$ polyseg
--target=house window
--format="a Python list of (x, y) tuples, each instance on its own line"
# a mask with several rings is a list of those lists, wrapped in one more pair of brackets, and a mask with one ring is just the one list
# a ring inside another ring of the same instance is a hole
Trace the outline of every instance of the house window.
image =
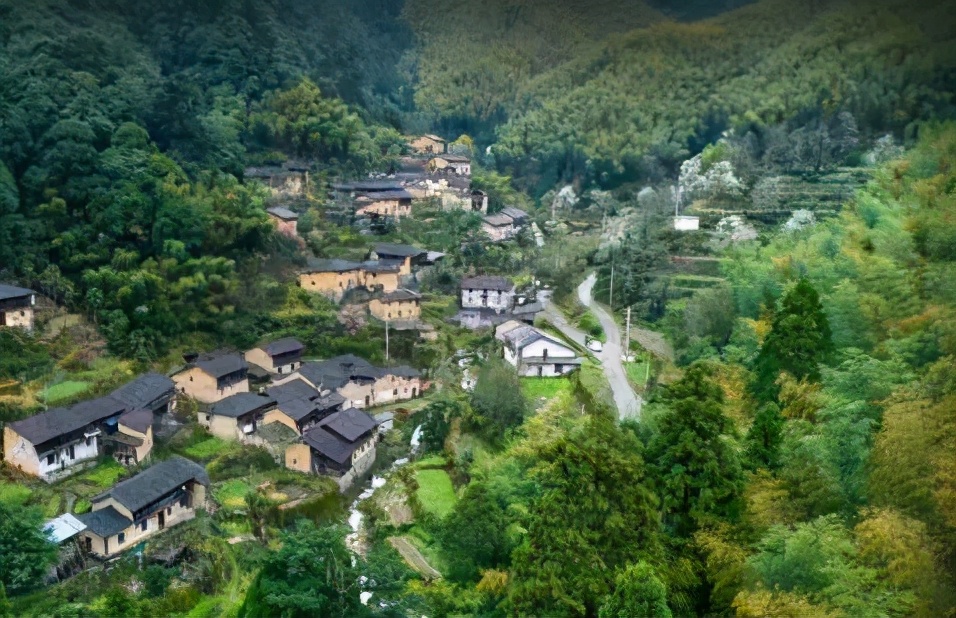
[(190, 376), (189, 381), (192, 382), (194, 381), (194, 377), (192, 376)]
[(91, 437), (86, 437), (85, 442), (86, 446), (91, 446), (93, 438)]
[(166, 511), (168, 516), (172, 514), (172, 509), (171, 507), (167, 507)]
[(55, 462), (55, 454), (51, 454), (47, 456), (47, 464), (52, 466)]
[(122, 545), (125, 541), (125, 534), (126, 533), (122, 532), (118, 534), (117, 538), (118, 544)]
[(69, 447), (69, 451), (70, 459), (75, 459), (75, 447), (76, 446), (72, 445)]
[(297, 465), (297, 459), (294, 458), (292, 461), (293, 465)]
[(147, 520), (143, 520), (140, 524), (139, 526), (141, 531), (142, 531), (146, 532), (148, 523)]
[(283, 371), (282, 367), (279, 367), (278, 370), (278, 374), (282, 375)]
[(393, 392), (393, 396), (397, 396), (398, 394), (398, 389), (394, 389)]
[(208, 423), (211, 419), (211, 415), (210, 414), (206, 414), (205, 417), (205, 419)]

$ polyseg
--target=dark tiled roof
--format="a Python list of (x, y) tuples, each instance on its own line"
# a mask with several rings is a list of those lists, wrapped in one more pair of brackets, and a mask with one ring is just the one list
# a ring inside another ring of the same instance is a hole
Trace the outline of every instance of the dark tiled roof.
[(362, 263), (362, 268), (368, 272), (380, 272), (382, 273), (397, 272), (401, 269), (401, 263), (397, 261), (379, 260), (377, 261), (367, 261)]
[(496, 227), (503, 226), (511, 226), (514, 222), (512, 218), (503, 214), (493, 214), (484, 216), (483, 218), (483, 222)]
[(109, 537), (123, 531), (132, 525), (132, 521), (123, 515), (112, 506), (75, 516), (79, 521), (86, 525), (89, 530), (94, 533), (103, 538)]
[(289, 382), (276, 386), (272, 386), (267, 389), (268, 395), (273, 398), (279, 403), (296, 399), (314, 399), (319, 397), (319, 392), (313, 388), (303, 380), (296, 379)]
[(302, 438), (303, 442), (327, 458), (342, 464), (346, 462), (359, 445), (350, 443), (326, 430), (320, 426), (316, 426), (303, 434)]
[(284, 220), (296, 220), (300, 217), (298, 214), (284, 207), (279, 206), (275, 206), (267, 209), (268, 213), (280, 218)]
[(461, 289), (468, 289), (493, 290), (506, 291), (512, 291), (515, 285), (508, 279), (504, 277), (494, 276), (477, 276), (475, 277), (466, 277), (461, 280)]
[(408, 378), (420, 377), (421, 373), (417, 370), (407, 365), (403, 365), (382, 370), (388, 374)]
[(135, 431), (145, 434), (148, 429), (152, 426), (153, 420), (153, 413), (147, 409), (138, 409), (121, 415), (119, 419), (119, 423), (124, 425)]
[(307, 266), (302, 272), (307, 273), (334, 272), (342, 272), (355, 271), (363, 268), (361, 263), (346, 260), (336, 259), (308, 259)]
[(439, 154), (434, 158), (440, 158), (451, 163), (465, 163), (470, 162), (470, 158), (464, 155), (460, 155), (448, 153), (443, 154)]
[(397, 190), (402, 188), (400, 183), (394, 180), (389, 180), (366, 180), (342, 183), (336, 183), (332, 185), (333, 189), (341, 191), (364, 191), (368, 192)]
[(382, 243), (378, 243), (373, 246), (375, 252), (379, 257), (388, 256), (411, 257), (415, 257), (426, 254), (426, 250), (420, 249), (409, 245)]
[(377, 425), (374, 419), (364, 411), (354, 408), (351, 408), (334, 413), (320, 422), (320, 426), (334, 433), (349, 442), (355, 442), (363, 435), (373, 430)]
[(324, 388), (332, 390), (342, 387), (349, 382), (351, 378), (367, 378), (376, 379), (382, 375), (381, 370), (373, 366), (366, 360), (353, 355), (344, 355), (323, 361), (306, 363), (297, 371), (313, 384), (320, 385)]
[(515, 220), (523, 220), (528, 218), (528, 213), (520, 209), (512, 207), (505, 207), (501, 209), (500, 213), (505, 215)]
[(360, 195), (371, 200), (395, 200), (412, 199), (413, 197), (410, 193), (403, 188), (397, 188), (397, 189), (377, 191), (366, 191), (360, 192)]
[(297, 351), (301, 352), (304, 348), (304, 346), (299, 340), (289, 337), (272, 342), (261, 347), (265, 353), (271, 356), (275, 356)]
[(382, 295), (381, 300), (384, 302), (394, 302), (399, 301), (420, 299), (421, 295), (413, 291), (405, 289), (397, 289), (399, 290)]
[(115, 390), (111, 395), (115, 399), (125, 403), (132, 408), (148, 408), (158, 399), (175, 392), (175, 384), (169, 377), (156, 373), (146, 373)]
[(430, 139), (434, 141), (436, 141), (444, 143), (446, 140), (436, 135), (432, 134), (426, 134), (422, 136), (420, 137), (422, 137)]
[(0, 284), (0, 300), (5, 300), (19, 298), (35, 294), (35, 291), (28, 289), (5, 284)]
[(65, 435), (124, 412), (127, 408), (125, 404), (109, 396), (83, 402), (68, 408), (55, 408), (20, 421), (8, 424), (16, 433), (30, 441), (35, 447), (56, 438)]
[(195, 363), (195, 365), (211, 376), (218, 378), (242, 370), (248, 370), (248, 365), (244, 359), (238, 354), (225, 354), (208, 359), (200, 360)]
[(543, 311), (543, 305), (539, 302), (535, 301), (527, 304), (515, 306), (512, 310), (512, 315), (524, 315), (535, 314)]
[(276, 404), (276, 400), (272, 397), (262, 396), (255, 393), (236, 393), (219, 401), (211, 406), (210, 412), (212, 415), (223, 416), (233, 418), (238, 418), (252, 412), (272, 407)]
[(133, 477), (117, 484), (114, 487), (93, 499), (94, 503), (111, 497), (117, 502), (134, 513), (187, 483), (194, 480), (208, 487), (210, 481), (205, 469), (196, 463), (179, 456), (174, 457), (154, 465)]

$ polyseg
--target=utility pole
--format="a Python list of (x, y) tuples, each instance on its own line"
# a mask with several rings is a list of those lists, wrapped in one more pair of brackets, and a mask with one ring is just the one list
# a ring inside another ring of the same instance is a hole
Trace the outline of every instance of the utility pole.
[(389, 338), (388, 320), (385, 321), (385, 346), (386, 362), (390, 361), (389, 360)]
[(625, 362), (629, 357), (630, 328), (631, 318), (631, 308), (630, 305), (627, 309), (626, 318), (625, 353)]
[(612, 259), (611, 274), (610, 278), (609, 301), (609, 306), (613, 313), (613, 295), (614, 273), (614, 268), (613, 257)]

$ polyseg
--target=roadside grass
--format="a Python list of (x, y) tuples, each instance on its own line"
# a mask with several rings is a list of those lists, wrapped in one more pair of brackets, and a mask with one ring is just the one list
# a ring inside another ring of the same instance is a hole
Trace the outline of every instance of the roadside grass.
[(573, 391), (570, 383), (567, 378), (550, 377), (525, 377), (521, 379), (521, 388), (525, 398), (529, 400), (533, 406), (537, 407), (553, 399), (566, 393), (569, 394)]
[(416, 495), (420, 503), (424, 509), (440, 518), (445, 517), (453, 508), (457, 498), (450, 478), (444, 470), (435, 469), (417, 470), (415, 477), (419, 485)]
[(84, 381), (67, 380), (49, 387), (39, 393), (39, 398), (50, 404), (70, 398), (85, 392), (89, 389), (91, 383)]
[(442, 469), (448, 465), (448, 461), (444, 456), (438, 455), (434, 455), (429, 457), (423, 458), (413, 463), (414, 468), (421, 470), (424, 469)]
[(636, 362), (630, 363), (623, 363), (628, 380), (633, 388), (639, 392), (643, 391), (650, 375), (653, 374), (653, 368), (649, 359), (642, 356)]
[(587, 309), (579, 316), (576, 323), (579, 329), (602, 342), (606, 344), (607, 338), (605, 332), (598, 319), (591, 310)]

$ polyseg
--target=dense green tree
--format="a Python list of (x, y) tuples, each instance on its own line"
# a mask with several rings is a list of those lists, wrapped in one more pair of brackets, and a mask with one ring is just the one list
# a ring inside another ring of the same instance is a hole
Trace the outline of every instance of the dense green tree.
[(660, 553), (657, 499), (648, 487), (639, 443), (633, 435), (617, 427), (612, 419), (591, 416), (572, 431), (543, 446), (537, 454), (532, 476), (540, 487), (540, 494), (531, 503), (525, 540), (512, 554), (512, 582), (509, 604), (518, 614), (580, 616), (595, 615), (604, 597), (612, 588), (614, 570)]
[(661, 399), (666, 409), (657, 420), (657, 431), (648, 448), (648, 460), (654, 472), (655, 485), (662, 501), (666, 522), (679, 537), (690, 534), (700, 522), (715, 517), (726, 517), (735, 515), (743, 481), (738, 448), (732, 436), (734, 430), (731, 421), (723, 412), (724, 397), (720, 386), (714, 382), (706, 365), (698, 363), (689, 368), (681, 379), (667, 387)]
[(747, 462), (754, 467), (766, 467), (772, 469), (776, 468), (779, 462), (779, 450), (783, 435), (784, 420), (776, 404), (770, 403), (761, 407), (755, 416), (752, 424), (747, 433), (745, 441)]
[(629, 618), (633, 617), (662, 618), (671, 618), (672, 613), (667, 604), (667, 590), (652, 566), (643, 561), (628, 566), (615, 577), (614, 590), (605, 600), (598, 613), (599, 618)]
[(447, 577), (453, 581), (468, 582), (476, 579), (481, 570), (500, 567), (507, 564), (511, 548), (507, 530), (509, 522), (502, 507), (481, 482), (472, 482), (466, 489), (452, 511), (443, 522), (440, 536), (442, 551), (448, 565)]
[(751, 391), (762, 401), (775, 399), (779, 391), (777, 383), (780, 372), (786, 372), (798, 379), (806, 378), (815, 381), (820, 379), (820, 364), (827, 360), (833, 350), (829, 325), (817, 292), (807, 278), (802, 278), (783, 297), (778, 311), (774, 314), (770, 332), (764, 340), (754, 366), (755, 376)]
[(527, 403), (522, 393), (519, 380), (514, 368), (501, 359), (492, 357), (479, 370), (474, 390), (471, 397), (471, 402), (473, 413), (472, 422), (489, 438), (496, 441), (502, 439), (506, 431), (521, 424), (527, 409)]
[(462, 406), (457, 401), (441, 399), (430, 403), (418, 413), (422, 427), (421, 444), (424, 452), (431, 452), (440, 453), (444, 451), (446, 440), (451, 427), (451, 422), (462, 415)]
[(319, 615), (333, 617), (359, 617), (370, 613), (360, 602), (358, 578), (360, 574), (344, 544), (344, 531), (339, 527), (316, 528), (311, 522), (300, 520), (294, 530), (283, 535), (281, 549), (270, 555), (248, 590), (239, 615), (246, 618), (256, 618), (266, 616), (281, 616), (285, 618), (296, 618)]
[(41, 584), (50, 565), (55, 561), (57, 554), (57, 546), (45, 536), (42, 528), (43, 522), (42, 514), (37, 509), (10, 504), (0, 501), (0, 583), (9, 591), (14, 594), (26, 591)]

